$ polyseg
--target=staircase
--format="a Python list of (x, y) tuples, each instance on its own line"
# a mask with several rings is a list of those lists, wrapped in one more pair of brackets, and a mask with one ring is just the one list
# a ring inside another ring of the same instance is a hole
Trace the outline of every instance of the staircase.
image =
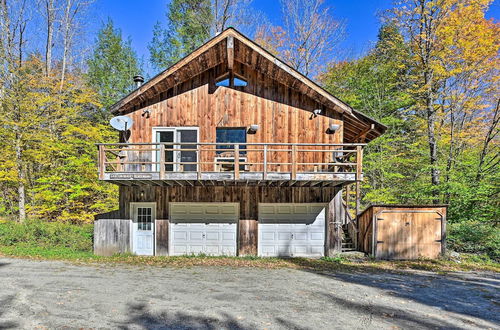
[(343, 231), (342, 250), (342, 252), (350, 252), (355, 251), (357, 250), (352, 237), (350, 236), (348, 228), (348, 224), (344, 224), (342, 227)]

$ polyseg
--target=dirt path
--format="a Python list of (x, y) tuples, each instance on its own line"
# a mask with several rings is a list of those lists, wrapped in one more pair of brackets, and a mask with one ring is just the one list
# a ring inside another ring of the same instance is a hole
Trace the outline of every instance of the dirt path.
[(346, 273), (324, 274), (287, 269), (220, 268), (216, 267), (172, 268), (142, 267), (121, 265), (111, 266), (79, 266), (61, 262), (20, 260), (0, 258), (0, 328), (32, 328), (36, 327), (61, 328), (113, 328), (136, 329), (155, 328), (184, 329), (261, 329), (290, 328), (330, 329), (415, 328), (500, 328), (500, 278), (498, 274), (476, 273), (456, 273), (445, 276), (421, 272), (403, 275), (388, 273)]

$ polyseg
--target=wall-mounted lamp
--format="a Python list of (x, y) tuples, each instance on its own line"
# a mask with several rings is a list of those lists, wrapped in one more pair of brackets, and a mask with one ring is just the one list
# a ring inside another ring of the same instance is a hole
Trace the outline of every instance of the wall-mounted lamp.
[(143, 111), (141, 115), (143, 117), (150, 118), (151, 112), (151, 110), (147, 109), (143, 110)]
[(258, 131), (259, 127), (260, 126), (256, 124), (252, 124), (248, 129), (247, 133), (250, 134), (254, 134)]
[(322, 110), (320, 109), (316, 109), (314, 110), (313, 111), (313, 116), (312, 114), (311, 119), (314, 118), (316, 118), (320, 113), (321, 115)]
[(336, 124), (331, 124), (326, 131), (327, 134), (333, 134), (338, 130), (340, 129), (340, 125)]

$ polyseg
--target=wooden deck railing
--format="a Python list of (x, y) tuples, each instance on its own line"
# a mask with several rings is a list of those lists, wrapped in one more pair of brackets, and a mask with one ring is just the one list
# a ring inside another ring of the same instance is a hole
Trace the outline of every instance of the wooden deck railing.
[(163, 180), (172, 173), (196, 173), (196, 179), (201, 180), (204, 173), (231, 173), (234, 180), (239, 180), (243, 173), (248, 177), (248, 173), (258, 173), (259, 180), (267, 180), (269, 175), (279, 173), (287, 173), (290, 180), (296, 180), (303, 174), (352, 174), (353, 180), (360, 180), (362, 175), (363, 144), (331, 144), (273, 143), (170, 143), (132, 143), (98, 144), (99, 179), (106, 179), (106, 174), (115, 173), (157, 173), (158, 180)]

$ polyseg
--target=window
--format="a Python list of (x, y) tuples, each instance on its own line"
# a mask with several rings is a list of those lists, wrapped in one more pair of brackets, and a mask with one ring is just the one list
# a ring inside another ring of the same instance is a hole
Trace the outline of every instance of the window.
[[(224, 75), (224, 76), (216, 80), (215, 86), (221, 87), (219, 86), (228, 87), (231, 85), (230, 82), (230, 78), (228, 75)], [(249, 84), (248, 83), (244, 78), (238, 76), (234, 76), (233, 79), (233, 86), (236, 87), (245, 87)]]
[[(246, 128), (216, 128), (216, 143), (224, 143), (226, 144), (217, 145), (217, 149), (234, 149), (234, 144), (229, 143), (246, 143), (247, 134), (246, 133)], [(242, 149), (246, 149), (246, 145), (240, 145), (239, 148)], [(222, 153), (225, 151), (217, 151), (217, 155)], [(245, 154), (245, 151), (240, 151), (240, 154)]]
[(230, 82), (229, 78), (224, 78), (226, 79), (219, 80), (214, 84), (219, 87), (221, 86), (225, 87), (229, 87), (230, 86)]
[(246, 87), (248, 85), (247, 81), (237, 77), (234, 77), (234, 86), (237, 87)]
[(138, 207), (137, 210), (137, 216), (138, 230), (149, 230), (149, 232), (152, 228), (152, 208), (150, 207)]

